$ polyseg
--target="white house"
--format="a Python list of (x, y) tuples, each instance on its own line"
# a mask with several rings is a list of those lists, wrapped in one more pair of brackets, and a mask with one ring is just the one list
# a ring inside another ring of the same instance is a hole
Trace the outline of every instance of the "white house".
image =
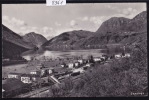
[(9, 74), (8, 73), (8, 78), (17, 78), (17, 75)]
[(101, 61), (101, 58), (94, 58), (94, 60), (95, 62), (100, 61)]
[(50, 75), (51, 74), (53, 73), (53, 69), (49, 69), (48, 71)]
[(68, 68), (73, 68), (74, 66), (74, 64), (73, 63), (69, 63), (68, 66)]
[(117, 59), (121, 58), (123, 56), (120, 54), (116, 54), (115, 57)]
[(91, 63), (87, 63), (89, 64), (86, 64), (86, 67), (91, 67)]
[(81, 59), (77, 61), (81, 64), (83, 64), (83, 60), (82, 61)]
[(41, 75), (40, 70), (34, 70), (30, 71), (30, 74), (35, 75), (40, 75), (40, 73)]
[(27, 83), (28, 84), (32, 83), (30, 75), (26, 74), (25, 74), (21, 76), (21, 80), (23, 83)]
[(8, 78), (14, 78), (19, 79), (22, 74), (20, 73), (9, 73), (8, 76)]
[(35, 71), (31, 71), (30, 74), (32, 74), (36, 75), (38, 73)]
[(84, 70), (81, 68), (77, 68), (79, 69), (75, 69), (74, 68), (73, 73), (77, 72), (84, 73)]
[(130, 55), (128, 52), (127, 55), (126, 53), (124, 57), (128, 57), (129, 59)]
[(61, 67), (65, 67), (66, 66), (62, 64)]
[(79, 63), (77, 61), (75, 64), (75, 67), (78, 67), (79, 65)]

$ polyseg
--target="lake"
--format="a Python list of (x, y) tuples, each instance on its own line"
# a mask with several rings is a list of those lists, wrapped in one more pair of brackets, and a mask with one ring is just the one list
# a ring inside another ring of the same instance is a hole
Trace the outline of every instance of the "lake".
[(45, 56), (49, 58), (55, 59), (58, 58), (64, 58), (75, 57), (79, 57), (83, 56), (81, 57), (86, 58), (90, 55), (92, 55), (94, 57), (99, 57), (107, 52), (105, 51), (107, 50), (101, 49), (91, 49), (89, 50), (75, 50), (61, 51), (56, 51), (42, 50), (38, 50), (36, 51), (30, 50), (23, 53), (22, 52), (22, 56), (24, 59), (31, 60), (32, 57), (36, 57), (37, 59), (42, 57)]
[[(122, 53), (124, 50), (123, 51), (123, 47), (119, 46), (114, 46), (116, 47), (112, 46), (110, 47), (109, 45), (107, 48), (103, 49), (96, 49), (80, 50), (72, 50), (58, 51), (54, 51), (46, 50), (42, 48), (38, 49), (40, 50), (33, 51), (35, 50), (30, 50), (23, 53), (21, 55), (24, 59), (29, 60), (33, 57), (36, 57), (38, 59), (44, 56), (46, 56), (46, 57), (54, 59), (59, 58), (75, 57), (79, 57), (83, 56), (81, 57), (86, 58), (90, 55), (92, 55), (94, 57), (99, 57), (104, 54), (111, 54), (115, 53), (113, 54)], [(127, 47), (126, 50), (127, 53), (129, 51)]]

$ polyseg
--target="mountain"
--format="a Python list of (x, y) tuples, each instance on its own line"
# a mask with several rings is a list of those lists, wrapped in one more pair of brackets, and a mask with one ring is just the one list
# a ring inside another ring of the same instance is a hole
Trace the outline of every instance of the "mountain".
[(2, 39), (3, 39), (10, 42), (22, 47), (23, 47), (27, 49), (32, 49), (33, 47), (33, 45), (27, 42), (23, 41), (23, 38), (19, 35), (14, 32), (7, 27), (3, 25), (2, 26)]
[(123, 26), (127, 26), (127, 25), (129, 22), (131, 20), (123, 17), (113, 17), (108, 20), (102, 23), (102, 24), (96, 32), (98, 34), (102, 35), (111, 34), (111, 32), (115, 32), (115, 33), (119, 31), (119, 30), (124, 31), (125, 30)]
[(9, 41), (2, 39), (2, 57), (5, 58), (10, 58), (10, 59), (14, 58), (19, 57), (20, 54), (28, 50), (30, 49), (28, 49), (23, 47), (15, 44)]
[(49, 48), (54, 49), (58, 49), (58, 50), (63, 48), (72, 49), (78, 49), (82, 48), (84, 49), (89, 48), (87, 49), (97, 48), (101, 48), (102, 45), (111, 44), (127, 44), (138, 43), (141, 41), (142, 41), (146, 40), (147, 34), (147, 13), (148, 12), (144, 11), (134, 17), (133, 19), (130, 19), (122, 17), (113, 17), (103, 22), (96, 32), (91, 32), (83, 30), (65, 32), (51, 39), (47, 42), (43, 44), (43, 46)]
[(39, 47), (48, 40), (43, 36), (34, 32), (29, 32), (31, 33), (26, 34), (23, 36), (23, 40), (26, 42), (31, 43), (31, 44), (36, 46)]
[(23, 52), (30, 49), (33, 49), (34, 46), (31, 44), (24, 41), (23, 41), (22, 37), (14, 32), (8, 28), (6, 26), (2, 25), (2, 45), (3, 57), (6, 58), (11, 58), (13, 56), (19, 55)]
[(78, 49), (80, 48), (82, 43), (87, 39), (85, 38), (88, 38), (94, 34), (94, 32), (87, 31), (81, 30), (75, 30), (73, 31), (65, 32), (51, 39), (47, 42), (42, 45), (42, 46), (47, 48), (56, 50), (57, 49), (61, 49), (59, 48), (64, 49), (69, 49), (78, 48)]
[(143, 12), (137, 15), (132, 19), (128, 19), (123, 17), (113, 17), (106, 21), (102, 23), (102, 24), (99, 28), (95, 33), (95, 35), (94, 35), (88, 39), (86, 41), (85, 45), (94, 45), (109, 44), (118, 43), (122, 43), (126, 44), (136, 42), (134, 41), (139, 41), (138, 38), (138, 37), (142, 38), (147, 36), (147, 13), (148, 12), (144, 11)]

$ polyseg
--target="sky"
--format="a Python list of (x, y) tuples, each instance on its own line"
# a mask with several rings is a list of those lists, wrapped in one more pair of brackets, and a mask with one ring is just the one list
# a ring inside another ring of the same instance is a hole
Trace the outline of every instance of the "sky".
[(124, 17), (132, 19), (132, 18), (143, 11), (146, 11), (146, 3), (142, 3), (136, 2), (138, 3), (83, 3), (79, 3), (75, 4), (75, 3), (71, 4), (69, 3), (64, 6), (46, 6), (46, 4), (3, 4), (2, 7), (2, 24), (4, 25), (13, 31), (22, 36), (30, 32), (35, 32), (39, 34), (41, 34), (48, 39), (55, 36), (67, 31), (80, 30), (85, 30), (95, 32), (99, 28), (102, 23), (112, 17)]

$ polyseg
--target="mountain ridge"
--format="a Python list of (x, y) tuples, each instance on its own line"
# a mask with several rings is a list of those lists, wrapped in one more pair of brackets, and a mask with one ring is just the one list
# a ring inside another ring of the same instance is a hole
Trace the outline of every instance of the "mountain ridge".
[(43, 36), (40, 34), (33, 32), (29, 32), (31, 33), (28, 33), (23, 36), (23, 40), (32, 44), (38, 47), (39, 47), (48, 40)]
[[(147, 13), (148, 12), (144, 11), (140, 13), (133, 18), (131, 19), (123, 17), (112, 17), (101, 24), (101, 25), (97, 30), (96, 32), (85, 32), (89, 34), (92, 33), (94, 33), (88, 37), (87, 35), (84, 39), (79, 39), (76, 41), (72, 41), (74, 40), (75, 36), (70, 38), (69, 37), (70, 34), (72, 32), (65, 32), (51, 39), (43, 45), (45, 47), (54, 49), (54, 47), (58, 49), (58, 47), (55, 46), (60, 45), (62, 46), (59, 49), (68, 47), (70, 50), (71, 47), (77, 48), (75, 49), (83, 48), (83, 49), (87, 47), (88, 49), (96, 47), (100, 47), (100, 45), (104, 45), (113, 43), (117, 43), (128, 44), (129, 42), (132, 43), (131, 41), (133, 41), (130, 39), (137, 39), (136, 41), (140, 41), (138, 40), (137, 36), (140, 36), (138, 37), (143, 38), (147, 33)], [(71, 41), (75, 42), (72, 44), (74, 44), (72, 47), (71, 42), (67, 42), (69, 41)], [(79, 32), (79, 30), (77, 34), (81, 34)], [(142, 35), (138, 34), (140, 33), (144, 34)], [(74, 32), (72, 31), (74, 34), (75, 32), (74, 30)], [(72, 33), (71, 36), (73, 36)], [(85, 31), (84, 29), (83, 31)], [(62, 39), (59, 39), (60, 38)], [(54, 41), (56, 42), (53, 42)], [(70, 45), (70, 48), (69, 47)]]

